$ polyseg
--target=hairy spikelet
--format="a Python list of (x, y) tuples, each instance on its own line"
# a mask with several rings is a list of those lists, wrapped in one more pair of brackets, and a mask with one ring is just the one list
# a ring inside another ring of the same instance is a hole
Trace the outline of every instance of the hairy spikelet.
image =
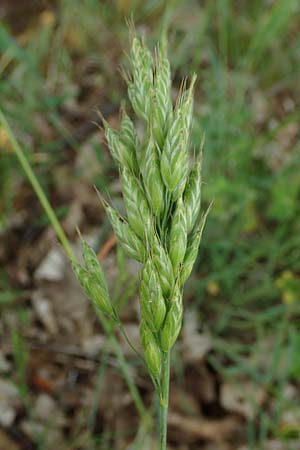
[(181, 292), (177, 288), (170, 305), (169, 312), (168, 310), (166, 318), (161, 334), (161, 347), (164, 352), (168, 352), (173, 346), (179, 334), (181, 329), (183, 312), (182, 297)]
[(134, 126), (133, 122), (132, 121), (126, 112), (123, 108), (122, 115), (120, 137), (120, 138), (124, 145), (134, 153), (136, 153), (139, 146), (138, 139)]
[(152, 210), (155, 215), (158, 216), (162, 213), (164, 206), (164, 187), (161, 176), (159, 166), (157, 150), (156, 145), (151, 132), (144, 152), (143, 166), (142, 167), (143, 180), (149, 203)]
[[(167, 136), (162, 157), (161, 168), (164, 179), (173, 195), (174, 202), (184, 193), (188, 177), (189, 167), (189, 157), (188, 150), (193, 108), (193, 93), (196, 77), (193, 76), (189, 87), (186, 91), (184, 82), (183, 86), (178, 98), (175, 110), (175, 116), (178, 121), (177, 126), (173, 121), (174, 133), (171, 127)], [(172, 170), (173, 168), (178, 178), (176, 185), (173, 185), (172, 176)], [(176, 130), (180, 130), (180, 139), (176, 139)], [(180, 170), (179, 167), (178, 161), (180, 164)], [(168, 161), (170, 164), (168, 167)]]
[(184, 203), (186, 216), (187, 226), (187, 232), (189, 233), (193, 228), (199, 215), (201, 204), (201, 173), (202, 159), (202, 155), (200, 155), (193, 168), (190, 174), (184, 193)]
[(151, 54), (149, 50), (138, 36), (134, 36), (132, 40), (131, 51), (131, 61), (130, 59), (131, 64), (132, 72), (135, 79), (140, 78), (141, 83), (143, 83), (144, 87), (152, 86), (153, 82), (153, 59)]
[(186, 252), (184, 258), (180, 275), (180, 280), (182, 286), (191, 274), (192, 270), (198, 254), (199, 248), (204, 227), (210, 208), (210, 205), (209, 207), (201, 219), (196, 230), (190, 237), (188, 243)]
[(178, 198), (177, 204), (175, 212), (172, 218), (171, 228), (170, 232), (169, 243), (169, 253), (172, 264), (175, 273), (176, 275), (183, 261), (186, 250), (187, 242), (187, 224), (186, 219), (185, 208), (183, 203), (182, 198)]
[(160, 45), (157, 51), (156, 65), (155, 70), (153, 99), (152, 97), (153, 105), (152, 109), (153, 117), (153, 130), (156, 141), (160, 149), (162, 150), (166, 133), (169, 125), (172, 113), (172, 104), (170, 94), (171, 78), (169, 61), (166, 56), (166, 50), (163, 45)]
[(180, 108), (182, 112), (183, 125), (184, 135), (185, 133), (186, 144), (188, 144), (189, 136), (189, 135), (191, 128), (193, 113), (193, 104), (194, 88), (196, 80), (196, 76), (197, 75), (193, 74), (190, 84), (189, 88), (187, 90), (183, 91), (182, 96), (179, 101), (180, 103)]
[(82, 239), (81, 241), (82, 249), (82, 253), (87, 271), (97, 279), (97, 281), (102, 288), (104, 292), (106, 297), (109, 297), (107, 283), (106, 283), (103, 271), (97, 256), (95, 252), (91, 246), (87, 242)]
[(154, 236), (153, 242), (151, 248), (153, 255), (153, 261), (157, 271), (161, 286), (164, 297), (167, 299), (171, 296), (173, 290), (174, 284), (174, 274), (171, 261), (169, 256), (157, 237), (158, 236)]
[(141, 287), (141, 306), (142, 316), (151, 330), (154, 332), (158, 332), (162, 325), (165, 317), (166, 312), (166, 308), (164, 299), (162, 294), (162, 290), (159, 281), (157, 273), (152, 260), (148, 259), (146, 263), (142, 272)]
[[(138, 167), (136, 155), (136, 151), (133, 145), (127, 145), (124, 141), (124, 135), (125, 133), (121, 131), (121, 135), (115, 130), (103, 119), (105, 134), (110, 151), (114, 159), (120, 167), (126, 167), (134, 173), (138, 174)], [(128, 142), (128, 135), (126, 134), (125, 138)]]
[(144, 245), (140, 239), (137, 236), (125, 219), (120, 216), (114, 209), (109, 206), (106, 206), (106, 209), (115, 233), (123, 249), (127, 255), (140, 262), (144, 262), (146, 258), (146, 250)]
[(132, 42), (130, 64), (131, 62), (132, 80), (128, 82), (128, 95), (137, 116), (146, 122), (149, 121), (151, 110), (151, 91), (153, 87), (153, 60), (151, 54), (142, 42), (141, 40), (134, 36)]
[(147, 200), (139, 182), (133, 174), (125, 168), (121, 171), (122, 185), (122, 190), (127, 212), (128, 220), (129, 223), (134, 232), (142, 239), (148, 239), (152, 226), (152, 219), (150, 209)]
[(185, 181), (188, 165), (188, 156), (187, 149), (185, 146), (185, 142), (184, 133), (182, 127), (182, 118), (181, 111), (177, 111), (173, 122), (167, 134), (163, 149), (160, 168), (163, 180), (169, 191), (172, 192)]
[(120, 153), (120, 140), (117, 131), (110, 127), (110, 126), (107, 121), (102, 120), (104, 125), (105, 135), (110, 151), (114, 159), (118, 164), (122, 164)]
[(148, 369), (150, 373), (154, 379), (158, 380), (160, 375), (161, 369), (161, 352), (154, 335), (144, 320), (142, 320), (140, 327), (140, 333), (142, 345), (144, 351), (146, 364)]
[[(111, 304), (110, 300), (107, 286), (101, 267), (97, 269), (93, 260), (92, 265), (88, 265), (86, 269), (78, 264), (73, 264), (73, 269), (79, 282), (87, 295), (90, 299), (95, 307), (97, 309), (102, 313), (108, 316), (115, 321), (117, 320), (116, 314)], [(91, 254), (92, 249), (85, 248), (86, 256), (89, 252)], [(87, 256), (88, 260), (90, 259), (90, 256)], [(90, 271), (91, 267), (93, 269)]]

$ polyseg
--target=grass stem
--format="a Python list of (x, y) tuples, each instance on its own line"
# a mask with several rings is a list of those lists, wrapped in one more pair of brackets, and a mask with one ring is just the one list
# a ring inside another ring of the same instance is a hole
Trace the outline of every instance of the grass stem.
[(148, 414), (142, 399), (138, 390), (132, 378), (132, 375), (129, 368), (120, 345), (116, 338), (113, 334), (113, 326), (107, 320), (104, 316), (98, 313), (98, 317), (101, 324), (106, 334), (111, 340), (112, 347), (114, 352), (116, 356), (121, 370), (135, 404), (138, 412), (141, 418), (145, 418)]
[(162, 382), (161, 386), (160, 407), (159, 427), (160, 437), (160, 450), (167, 450), (167, 420), (169, 400), (169, 395), (170, 373), (170, 356), (171, 352), (162, 352)]

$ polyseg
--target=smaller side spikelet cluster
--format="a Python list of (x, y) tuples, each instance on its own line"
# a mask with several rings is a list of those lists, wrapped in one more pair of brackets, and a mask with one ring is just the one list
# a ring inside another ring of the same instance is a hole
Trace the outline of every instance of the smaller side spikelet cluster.
[(110, 318), (114, 322), (118, 322), (118, 316), (111, 303), (109, 295), (108, 288), (102, 269), (96, 254), (92, 248), (82, 239), (82, 250), (84, 262), (84, 266), (74, 262), (73, 265), (73, 269), (82, 287), (87, 295), (91, 300), (96, 310)]
[[(129, 98), (134, 112), (144, 125), (144, 139), (142, 143), (139, 139), (132, 121), (123, 108), (119, 133), (103, 120), (106, 138), (112, 155), (120, 170), (123, 196), (127, 214), (123, 217), (109, 205), (105, 205), (107, 213), (119, 242), (127, 254), (142, 264), (140, 295), (141, 318), (140, 333), (146, 362), (149, 372), (156, 383), (160, 383), (162, 352), (169, 352), (178, 337), (181, 328), (183, 312), (182, 297), (183, 286), (191, 272), (198, 253), (202, 232), (207, 214), (200, 214), (201, 191), (201, 153), (190, 168), (189, 143), (193, 109), (193, 95), (195, 76), (183, 83), (175, 107), (172, 106), (170, 65), (166, 55), (166, 46), (162, 44), (157, 49), (154, 58), (141, 39), (134, 34), (129, 58), (130, 70), (126, 77)], [(118, 321), (116, 314), (109, 300), (107, 288), (100, 266), (92, 249), (83, 242), (83, 253), (86, 267), (75, 267), (75, 271), (83, 287), (97, 308), (114, 321)]]

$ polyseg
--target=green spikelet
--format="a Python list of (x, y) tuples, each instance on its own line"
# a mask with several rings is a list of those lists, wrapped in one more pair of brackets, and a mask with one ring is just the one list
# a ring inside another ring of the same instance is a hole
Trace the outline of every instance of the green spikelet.
[(140, 239), (136, 235), (129, 225), (114, 209), (107, 205), (106, 206), (106, 210), (108, 214), (115, 233), (123, 249), (127, 255), (140, 262), (144, 262), (146, 258), (146, 251), (145, 247)]
[(120, 134), (120, 138), (123, 144), (134, 153), (136, 154), (137, 150), (139, 146), (138, 138), (135, 131), (134, 125), (132, 121), (126, 112), (124, 108), (122, 111), (121, 129)]
[(154, 379), (158, 381), (160, 376), (161, 368), (161, 352), (157, 343), (155, 337), (143, 319), (140, 326), (140, 334), (141, 338), (142, 346), (144, 350), (145, 360), (149, 371), (154, 378)]
[(193, 168), (190, 174), (184, 193), (184, 203), (186, 215), (187, 227), (187, 231), (188, 233), (192, 230), (199, 215), (201, 204), (201, 173), (202, 159), (202, 155), (200, 155)]
[(169, 253), (173, 268), (175, 273), (177, 273), (183, 261), (185, 255), (187, 243), (187, 226), (186, 219), (185, 210), (182, 199), (179, 197), (174, 215), (173, 214), (172, 220), (169, 241)]
[(160, 167), (163, 180), (169, 191), (172, 192), (180, 185), (184, 182), (186, 175), (188, 164), (188, 155), (187, 150), (185, 147), (185, 139), (182, 127), (182, 119), (181, 112), (177, 110), (175, 118), (167, 134), (162, 154)]
[(132, 40), (131, 51), (131, 58), (130, 60), (133, 74), (136, 80), (138, 79), (145, 85), (144, 88), (149, 88), (153, 83), (153, 59), (151, 54), (149, 50), (138, 36), (134, 36)]
[(189, 137), (191, 126), (193, 107), (193, 94), (196, 77), (193, 76), (188, 90), (184, 89), (185, 83), (184, 83), (177, 102), (175, 110), (175, 118), (170, 128), (165, 141), (161, 163), (161, 170), (163, 179), (169, 190), (169, 191), (173, 193), (173, 200), (176, 201), (183, 194), (187, 181), (189, 169), (189, 156), (188, 152), (189, 142)]
[(92, 274), (97, 277), (99, 281), (105, 288), (108, 295), (108, 291), (104, 275), (100, 263), (96, 254), (92, 247), (85, 241), (81, 239), (82, 251), (82, 252), (86, 268), (90, 274)]
[(132, 42), (131, 52), (130, 57), (132, 81), (128, 81), (128, 95), (134, 110), (138, 117), (146, 122), (150, 119), (151, 105), (151, 91), (153, 87), (153, 60), (150, 52), (144, 45), (141, 40), (134, 36)]
[[(102, 119), (104, 126), (106, 139), (111, 153), (114, 159), (120, 167), (125, 167), (129, 170), (136, 174), (138, 173), (138, 167), (135, 148), (131, 144), (130, 146), (125, 144), (124, 140), (121, 140), (120, 135), (116, 130), (112, 129), (108, 123), (103, 119)], [(123, 137), (124, 139), (124, 132)]]
[(153, 117), (153, 129), (156, 141), (161, 149), (162, 150), (165, 137), (172, 114), (172, 105), (170, 93), (171, 80), (170, 65), (166, 55), (166, 46), (160, 45), (157, 51), (157, 55), (156, 62), (154, 82), (153, 105), (152, 109)]
[(181, 271), (180, 276), (180, 280), (182, 286), (189, 277), (191, 273), (198, 254), (199, 248), (204, 227), (211, 205), (210, 205), (205, 213), (201, 219), (198, 226), (196, 230), (189, 239), (188, 244)]
[(174, 274), (172, 264), (169, 256), (160, 242), (156, 235), (155, 235), (151, 249), (153, 254), (153, 261), (157, 271), (160, 283), (164, 297), (168, 299), (172, 293), (174, 285)]
[(87, 288), (89, 280), (89, 274), (86, 268), (82, 267), (80, 264), (74, 263), (73, 263), (73, 270), (82, 288), (86, 291), (87, 291), (86, 287)]
[(148, 203), (140, 184), (136, 178), (128, 169), (124, 168), (121, 173), (122, 183), (122, 190), (127, 212), (128, 220), (129, 223), (134, 232), (143, 240), (147, 238), (150, 234), (152, 226), (152, 217)]
[(182, 296), (179, 290), (177, 289), (175, 294), (171, 302), (170, 307), (165, 320), (161, 334), (161, 347), (164, 352), (168, 352), (173, 346), (179, 334), (181, 329), (183, 313)]
[(119, 164), (121, 164), (120, 149), (120, 140), (117, 131), (110, 127), (109, 123), (103, 119), (102, 120), (104, 126), (105, 136), (111, 153), (115, 161)]
[(75, 273), (82, 287), (95, 306), (100, 312), (108, 316), (115, 321), (117, 321), (117, 317), (115, 312), (111, 304), (108, 291), (107, 285), (101, 268), (99, 263), (100, 271), (97, 268), (92, 254), (93, 250), (84, 243), (86, 253), (90, 269), (92, 266), (92, 270), (90, 273), (89, 269), (84, 268), (78, 264), (74, 264), (73, 267)]
[(142, 316), (151, 330), (151, 331), (156, 332), (160, 329), (165, 317), (166, 311), (165, 301), (164, 300), (156, 271), (153, 263), (150, 258), (146, 263), (143, 269), (141, 283), (141, 294), (140, 298), (141, 304)]
[(158, 216), (162, 213), (164, 206), (164, 186), (161, 177), (158, 160), (157, 150), (153, 136), (151, 131), (144, 154), (143, 164), (142, 168), (143, 180), (149, 203), (154, 214)]
[(193, 104), (194, 88), (196, 80), (196, 74), (193, 74), (190, 84), (189, 88), (182, 93), (182, 97), (180, 100), (181, 106), (180, 108), (182, 112), (183, 126), (183, 127), (185, 134), (186, 144), (188, 144), (189, 136), (191, 128), (192, 123), (193, 111)]

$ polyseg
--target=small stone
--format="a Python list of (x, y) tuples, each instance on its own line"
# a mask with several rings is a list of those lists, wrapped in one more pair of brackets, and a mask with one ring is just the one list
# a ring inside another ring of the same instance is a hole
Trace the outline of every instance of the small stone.
[(11, 369), (11, 365), (10, 364), (6, 359), (3, 353), (0, 350), (0, 373), (6, 373)]
[(34, 275), (36, 280), (59, 281), (63, 279), (64, 275), (64, 271), (66, 264), (66, 258), (63, 252), (59, 249), (53, 247), (42, 261)]

